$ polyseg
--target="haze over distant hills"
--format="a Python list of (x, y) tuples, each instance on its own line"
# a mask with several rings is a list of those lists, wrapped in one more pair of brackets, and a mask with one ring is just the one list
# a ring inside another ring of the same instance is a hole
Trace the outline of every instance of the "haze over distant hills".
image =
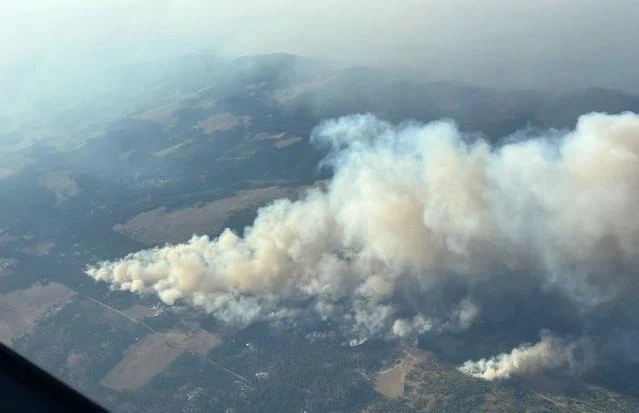
[[(240, 0), (227, 4), (205, 0), (174, 0), (152, 1), (113, 0), (109, 2), (57, 0), (26, 0), (5, 5), (0, 21), (0, 37), (6, 39), (0, 54), (1, 67), (21, 59), (43, 58), (37, 66), (54, 72), (74, 57), (84, 67), (96, 62), (109, 66), (151, 58), (167, 58), (204, 50), (228, 57), (284, 52), (337, 60), (349, 65), (366, 65), (390, 69), (423, 81), (458, 81), (499, 88), (567, 89), (599, 86), (639, 92), (635, 71), (639, 58), (635, 45), (639, 32), (636, 23), (639, 7), (635, 0), (583, 0), (577, 5), (571, 0), (510, 1), (506, 0), (434, 0), (366, 1), (308, 0), (295, 4), (286, 1)], [(57, 76), (68, 74), (61, 70)]]

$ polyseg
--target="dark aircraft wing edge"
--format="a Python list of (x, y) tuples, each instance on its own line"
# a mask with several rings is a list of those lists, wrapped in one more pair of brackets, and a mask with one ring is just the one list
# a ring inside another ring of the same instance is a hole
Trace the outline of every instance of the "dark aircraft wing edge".
[(36, 413), (44, 412), (51, 413), (65, 412), (108, 413), (106, 410), (66, 384), (49, 374), (6, 346), (0, 344), (0, 411), (5, 412)]

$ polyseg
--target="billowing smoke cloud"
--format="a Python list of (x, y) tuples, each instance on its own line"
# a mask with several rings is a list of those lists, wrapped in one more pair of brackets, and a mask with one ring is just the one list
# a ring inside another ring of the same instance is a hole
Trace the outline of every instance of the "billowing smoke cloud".
[[(639, 199), (639, 116), (632, 113), (610, 115), (594, 113), (580, 117), (574, 130), (563, 134), (554, 133), (496, 147), (464, 135), (451, 122), (389, 124), (370, 115), (350, 116), (322, 123), (314, 132), (311, 140), (330, 151), (325, 162), (335, 173), (326, 190), (314, 189), (299, 201), (279, 200), (261, 209), (254, 223), (240, 236), (227, 229), (215, 239), (195, 235), (189, 242), (136, 252), (119, 260), (99, 263), (87, 269), (88, 275), (122, 290), (155, 294), (168, 305), (181, 301), (203, 309), (222, 322), (240, 326), (259, 320), (311, 317), (332, 322), (357, 343), (375, 334), (406, 337), (438, 328), (466, 329), (481, 316), (481, 297), (457, 297), (445, 314), (430, 312), (430, 295), (447, 283), (474, 283), (489, 279), (497, 286), (506, 277), (523, 274), (542, 288), (557, 292), (584, 309), (618, 296), (638, 280), (630, 269), (638, 263), (639, 220), (636, 213)], [(566, 361), (566, 349), (548, 337), (539, 344), (487, 362), (496, 378), (535, 364), (550, 368)], [(510, 367), (519, 358), (527, 361)], [(548, 358), (534, 354), (556, 354)]]
[(591, 355), (587, 352), (588, 341), (584, 339), (568, 343), (547, 333), (543, 333), (540, 341), (534, 345), (524, 344), (514, 349), (509, 353), (503, 353), (493, 357), (476, 361), (467, 361), (458, 368), (462, 373), (475, 377), (491, 381), (509, 378), (516, 375), (532, 375), (559, 368), (563, 366), (567, 366), (573, 369), (581, 369), (590, 362)]

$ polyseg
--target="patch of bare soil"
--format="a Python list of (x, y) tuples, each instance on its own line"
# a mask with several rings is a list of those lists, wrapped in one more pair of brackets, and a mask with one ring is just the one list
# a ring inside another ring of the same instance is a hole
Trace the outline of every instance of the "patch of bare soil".
[(107, 373), (100, 383), (103, 386), (115, 390), (134, 390), (147, 384), (173, 362), (182, 352), (191, 352), (205, 354), (220, 343), (220, 337), (202, 330), (191, 332), (173, 331), (165, 333), (152, 334), (146, 337), (127, 350), (122, 360)]
[(39, 321), (53, 316), (72, 301), (76, 293), (60, 283), (49, 283), (47, 284), (36, 284), (27, 289), (12, 291), (0, 296), (0, 342), (10, 345), (16, 340), (30, 333)]
[(174, 114), (185, 107), (184, 101), (177, 99), (172, 101), (171, 101), (155, 107), (133, 116), (134, 119), (146, 120), (158, 123), (162, 125), (169, 126), (174, 124), (176, 119)]
[(75, 196), (80, 193), (80, 189), (72, 178), (66, 172), (56, 171), (46, 171), (40, 177), (39, 182), (40, 186), (44, 187), (54, 194), (58, 203), (61, 203)]
[(199, 122), (196, 126), (196, 128), (201, 130), (204, 134), (213, 134), (217, 132), (224, 132), (229, 131), (239, 126), (245, 125), (250, 125), (252, 120), (250, 116), (244, 115), (236, 115), (226, 112), (224, 113), (217, 113)]
[(177, 210), (172, 212), (167, 212), (165, 208), (157, 208), (137, 215), (124, 224), (116, 224), (112, 230), (147, 245), (184, 242), (188, 240), (195, 234), (209, 234), (216, 235), (222, 230), (229, 219), (235, 214), (251, 210), (280, 198), (296, 198), (302, 189), (298, 188), (269, 187), (238, 192), (231, 197)]
[(403, 396), (407, 377), (417, 364), (424, 360), (425, 355), (405, 349), (402, 353), (400, 358), (396, 359), (394, 363), (384, 368), (378, 372), (375, 381), (375, 390), (386, 397), (393, 398)]

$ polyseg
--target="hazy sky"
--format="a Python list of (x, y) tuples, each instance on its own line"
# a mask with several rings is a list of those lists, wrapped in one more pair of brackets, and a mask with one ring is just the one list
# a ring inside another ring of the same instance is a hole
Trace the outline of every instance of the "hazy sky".
[(333, 58), (402, 69), (406, 72), (432, 77), (508, 86), (517, 85), (528, 87), (547, 81), (551, 83), (599, 84), (639, 89), (639, 82), (635, 81), (634, 68), (639, 62), (639, 53), (636, 40), (639, 36), (639, 0), (352, 0), (348, 1), (328, 0), (236, 0), (232, 1), (200, 0), (0, 0), (0, 62), (6, 63), (15, 59), (44, 53), (55, 55), (98, 47), (121, 51), (125, 55), (170, 54), (193, 51), (205, 47), (218, 53), (237, 55), (280, 51)]

